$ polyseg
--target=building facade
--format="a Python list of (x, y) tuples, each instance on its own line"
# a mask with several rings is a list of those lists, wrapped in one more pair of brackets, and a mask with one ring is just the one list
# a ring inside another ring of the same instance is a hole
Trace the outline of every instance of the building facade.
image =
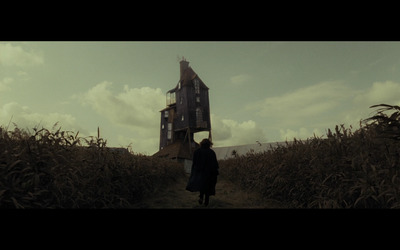
[(161, 115), (160, 122), (160, 136), (159, 151), (154, 155), (158, 156), (181, 159), (192, 159), (192, 152), (198, 147), (198, 143), (194, 141), (194, 133), (208, 131), (209, 133), (209, 139), (211, 139), (211, 130), (210, 111), (208, 87), (205, 84), (190, 66), (188, 61), (183, 58), (180, 62), (180, 75), (179, 80), (175, 87), (166, 93), (166, 107), (160, 111)]

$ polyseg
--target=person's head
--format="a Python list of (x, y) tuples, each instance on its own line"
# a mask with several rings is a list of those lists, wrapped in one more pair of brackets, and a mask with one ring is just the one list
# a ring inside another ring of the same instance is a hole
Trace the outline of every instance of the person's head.
[(211, 148), (213, 144), (209, 139), (206, 138), (204, 139), (200, 142), (200, 146), (203, 148)]

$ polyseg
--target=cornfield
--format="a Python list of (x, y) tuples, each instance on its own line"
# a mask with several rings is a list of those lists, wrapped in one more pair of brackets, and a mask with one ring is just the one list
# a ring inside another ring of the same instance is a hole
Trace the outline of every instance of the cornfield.
[(178, 178), (185, 176), (184, 170), (177, 162), (134, 153), (128, 150), (114, 150), (106, 146), (106, 140), (100, 138), (99, 131), (97, 137), (78, 137), (79, 132), (55, 130), (56, 123), (51, 130), (44, 128), (40, 129), (34, 128), (34, 134), (21, 129), (14, 124), (15, 128), (12, 132), (0, 126), (0, 208), (129, 208), (133, 204), (142, 200), (145, 196), (154, 194), (158, 190), (172, 183)]
[[(360, 121), (360, 128), (353, 132), (351, 127), (347, 128), (342, 124), (335, 127), (334, 131), (328, 129), (326, 138), (313, 137), (303, 141), (295, 139), (291, 142), (261, 153), (250, 152), (244, 155), (229, 159), (220, 161), (220, 172), (230, 180), (246, 190), (258, 192), (266, 199), (275, 199), (285, 203), (291, 208), (400, 208), (400, 118), (400, 107), (380, 103), (369, 108), (378, 108), (375, 115)], [(391, 115), (386, 114), (387, 111), (393, 111)]]
[[(238, 185), (245, 190), (259, 193), (265, 199), (274, 199), (286, 204), (290, 208), (400, 208), (400, 107), (386, 104), (370, 106), (377, 109), (376, 114), (360, 122), (360, 128), (353, 132), (352, 127), (346, 128), (343, 124), (335, 126), (335, 130), (328, 129), (326, 138), (313, 137), (306, 140), (294, 140), (261, 153), (250, 152), (245, 155), (234, 154), (234, 158), (220, 161), (220, 175)], [(33, 128), (33, 133), (20, 129), (15, 124), (13, 132), (0, 126), (0, 208), (128, 208), (173, 183), (179, 178), (186, 178), (183, 167), (175, 161), (133, 153), (129, 150), (116, 150), (106, 146), (106, 140), (100, 138), (99, 130), (97, 137), (80, 137), (78, 132), (56, 130), (56, 123), (51, 130)]]

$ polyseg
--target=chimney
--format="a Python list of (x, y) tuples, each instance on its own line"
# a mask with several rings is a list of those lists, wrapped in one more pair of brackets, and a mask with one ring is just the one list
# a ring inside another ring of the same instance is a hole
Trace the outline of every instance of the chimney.
[(180, 62), (180, 79), (182, 79), (183, 73), (188, 67), (189, 63), (184, 57)]

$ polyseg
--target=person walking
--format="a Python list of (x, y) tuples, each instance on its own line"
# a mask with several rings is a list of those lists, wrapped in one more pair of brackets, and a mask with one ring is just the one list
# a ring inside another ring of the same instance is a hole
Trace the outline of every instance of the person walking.
[(217, 177), (219, 174), (219, 166), (215, 152), (211, 148), (213, 144), (209, 139), (203, 139), (200, 143), (200, 148), (196, 149), (193, 153), (193, 160), (191, 169), (191, 173), (187, 185), (185, 189), (191, 192), (200, 192), (198, 200), (199, 204), (203, 204), (204, 199), (204, 205), (208, 207), (209, 201), (209, 197), (215, 195), (215, 188), (217, 181)]

